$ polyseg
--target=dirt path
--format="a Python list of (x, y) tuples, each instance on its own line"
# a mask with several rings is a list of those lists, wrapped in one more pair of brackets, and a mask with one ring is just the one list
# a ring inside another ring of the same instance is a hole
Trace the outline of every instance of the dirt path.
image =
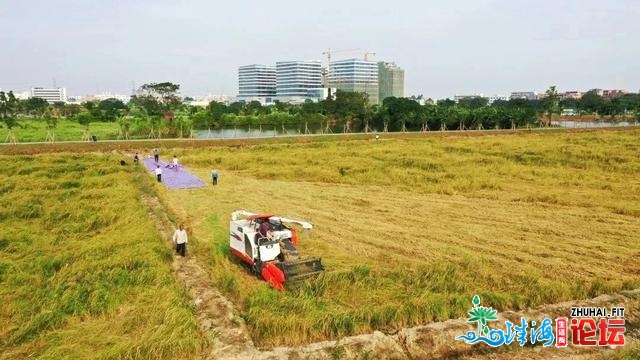
[[(210, 276), (202, 266), (198, 258), (192, 255), (183, 258), (174, 254), (172, 266), (180, 283), (185, 287), (193, 299), (196, 306), (196, 315), (199, 331), (207, 341), (201, 355), (201, 359), (230, 359), (239, 354), (250, 355), (241, 358), (251, 358), (251, 354), (258, 352), (251, 338), (242, 318), (235, 316), (233, 306), (219, 291), (211, 286)], [(150, 210), (150, 214), (163, 238), (167, 239), (167, 245), (171, 246), (170, 239), (176, 226), (170, 220), (158, 199), (154, 197), (146, 196), (142, 199)]]
[[(294, 347), (281, 347), (265, 350), (256, 347), (242, 318), (234, 314), (237, 309), (216, 289), (211, 286), (211, 279), (203, 264), (196, 256), (189, 255), (185, 258), (174, 256), (172, 265), (178, 279), (194, 300), (198, 327), (206, 343), (198, 358), (206, 360), (219, 359), (223, 360), (242, 359), (262, 360), (281, 359), (400, 359), (404, 360), (457, 358), (470, 360), (491, 358), (496, 360), (541, 358), (558, 359), (593, 359), (614, 351), (596, 347), (569, 347), (565, 349), (534, 347), (512, 347), (497, 350), (481, 345), (470, 346), (461, 341), (454, 341), (455, 337), (470, 330), (466, 319), (456, 319), (401, 330), (395, 333), (387, 334), (377, 331), (372, 333)], [(504, 312), (499, 314), (499, 323), (509, 320), (515, 323), (521, 316), (531, 319), (555, 318), (569, 316), (571, 306), (624, 306), (627, 310), (626, 316), (627, 328), (626, 338), (628, 347), (640, 345), (640, 294), (639, 289), (614, 295), (605, 295), (589, 300), (548, 305), (519, 312)], [(150, 210), (150, 215), (169, 247), (171, 236), (175, 227), (159, 200), (155, 197), (145, 196), (143, 200)]]

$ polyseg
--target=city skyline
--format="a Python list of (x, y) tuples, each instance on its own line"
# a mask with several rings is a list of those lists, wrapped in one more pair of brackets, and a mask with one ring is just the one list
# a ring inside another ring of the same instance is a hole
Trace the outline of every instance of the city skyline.
[[(604, 2), (571, 0), (562, 2), (540, 1), (533, 6), (511, 1), (462, 1), (452, 4), (406, 1), (397, 2), (391, 7), (368, 6), (363, 0), (346, 3), (329, 0), (313, 11), (300, 9), (291, 1), (283, 1), (278, 7), (244, 1), (214, 5), (207, 2), (143, 1), (132, 3), (117, 2), (109, 5), (64, 0), (56, 3), (37, 1), (13, 4), (0, 10), (0, 41), (7, 56), (0, 57), (0, 89), (24, 91), (32, 87), (50, 87), (54, 81), (73, 95), (108, 92), (129, 94), (134, 84), (169, 81), (180, 84), (183, 95), (221, 94), (237, 95), (237, 66), (249, 63), (272, 63), (297, 59), (326, 60), (321, 53), (328, 48), (337, 49), (361, 48), (378, 54), (370, 60), (396, 62), (406, 71), (406, 96), (417, 95), (434, 98), (445, 98), (467, 93), (506, 94), (515, 91), (544, 91), (550, 84), (566, 90), (597, 88), (637, 91), (640, 87), (640, 65), (635, 61), (640, 55), (640, 48), (632, 45), (640, 26), (635, 20), (640, 14), (640, 8), (631, 1), (623, 0)], [(336, 59), (362, 56), (357, 53), (336, 55)]]

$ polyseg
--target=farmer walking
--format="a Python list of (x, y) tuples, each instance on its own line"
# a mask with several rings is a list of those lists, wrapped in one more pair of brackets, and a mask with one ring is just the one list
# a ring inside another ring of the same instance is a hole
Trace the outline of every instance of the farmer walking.
[(161, 180), (162, 174), (162, 170), (160, 166), (161, 165), (157, 165), (157, 169), (156, 167), (155, 172), (157, 178), (157, 182), (160, 183), (163, 181)]
[(182, 256), (183, 257), (185, 257), (186, 247), (188, 240), (187, 232), (186, 231), (183, 224), (180, 224), (178, 230), (177, 228), (173, 236), (173, 240), (176, 245), (176, 252)]
[(158, 163), (159, 161), (159, 150), (156, 148), (154, 148), (153, 151), (155, 163)]

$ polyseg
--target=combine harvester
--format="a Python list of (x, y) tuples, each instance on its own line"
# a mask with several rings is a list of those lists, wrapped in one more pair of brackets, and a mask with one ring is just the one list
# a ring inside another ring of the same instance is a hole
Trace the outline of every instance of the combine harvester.
[(271, 214), (260, 214), (238, 209), (232, 213), (230, 224), (230, 245), (231, 253), (248, 265), (253, 273), (263, 278), (276, 289), (283, 290), (284, 284), (306, 279), (319, 275), (324, 269), (320, 258), (301, 258), (296, 249), (298, 238), (296, 230), (289, 225), (296, 224), (307, 230), (312, 229), (312, 225), (308, 222), (278, 217)]

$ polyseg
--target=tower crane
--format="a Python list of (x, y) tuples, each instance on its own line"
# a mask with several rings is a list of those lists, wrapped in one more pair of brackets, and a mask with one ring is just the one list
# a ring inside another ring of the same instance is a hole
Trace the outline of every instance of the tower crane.
[(367, 61), (368, 61), (368, 59), (369, 55), (376, 56), (376, 53), (372, 52), (367, 52), (369, 51), (365, 50), (364, 55), (364, 60)]
[(357, 48), (351, 49), (331, 50), (329, 47), (327, 50), (322, 53), (322, 55), (326, 55), (328, 64), (332, 63), (331, 62), (331, 55), (334, 54), (339, 53), (350, 52), (361, 51), (362, 49)]

